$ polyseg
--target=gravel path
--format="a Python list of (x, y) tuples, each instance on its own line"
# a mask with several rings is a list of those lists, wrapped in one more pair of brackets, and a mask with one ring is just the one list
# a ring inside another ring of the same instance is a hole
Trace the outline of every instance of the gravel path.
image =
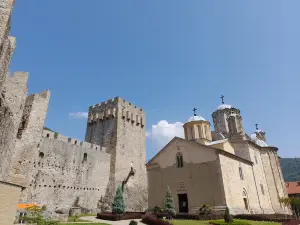
[[(92, 216), (89, 216), (85, 217), (80, 217), (80, 219), (89, 221), (94, 222), (100, 223), (104, 223), (112, 225), (129, 225), (129, 224), (131, 220), (114, 221), (112, 221), (97, 219), (96, 217)], [(145, 224), (140, 222), (140, 220), (134, 220), (137, 221), (139, 225)]]

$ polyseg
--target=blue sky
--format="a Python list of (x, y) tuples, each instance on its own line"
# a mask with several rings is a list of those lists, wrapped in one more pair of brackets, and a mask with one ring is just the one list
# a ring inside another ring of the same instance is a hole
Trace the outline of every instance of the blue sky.
[[(200, 115), (211, 121), (211, 114), (220, 103), (220, 94), (226, 95), (225, 102), (233, 105), (241, 110), (245, 130), (249, 133), (254, 131), (256, 122), (266, 133), (268, 143), (279, 147), (281, 157), (299, 157), (298, 140), (298, 129), (300, 125), (299, 112), (300, 54), (299, 1), (255, 1), (201, 1), (197, 0), (181, 1), (177, 0), (153, 1), (130, 0), (126, 1), (76, 0), (53, 0), (49, 1), (17, 0), (12, 19), (12, 35), (17, 37), (17, 47), (11, 66), (12, 71), (26, 71), (30, 72), (29, 87), (30, 93), (39, 92), (50, 88), (51, 98), (46, 125), (64, 135), (84, 139), (86, 119), (74, 119), (68, 115), (73, 112), (86, 112), (88, 106), (119, 96), (145, 109), (147, 116), (147, 131), (151, 133), (151, 127), (162, 120), (167, 120), (169, 124), (186, 121), (192, 114), (192, 109), (196, 106)], [(151, 158), (157, 150), (149, 137), (147, 143), (147, 159)]]

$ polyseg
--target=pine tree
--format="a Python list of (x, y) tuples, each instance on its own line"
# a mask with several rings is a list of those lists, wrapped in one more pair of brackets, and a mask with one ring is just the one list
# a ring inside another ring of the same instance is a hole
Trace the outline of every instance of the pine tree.
[(117, 214), (123, 214), (125, 210), (124, 200), (123, 198), (123, 194), (121, 186), (120, 186), (117, 188), (116, 195), (114, 198), (114, 200), (112, 204), (112, 213)]
[(226, 207), (225, 214), (224, 215), (224, 219), (226, 223), (231, 223), (233, 220), (228, 207)]
[(168, 185), (167, 190), (167, 191), (165, 203), (165, 210), (170, 216), (174, 217), (176, 214), (176, 212), (173, 199), (171, 191)]

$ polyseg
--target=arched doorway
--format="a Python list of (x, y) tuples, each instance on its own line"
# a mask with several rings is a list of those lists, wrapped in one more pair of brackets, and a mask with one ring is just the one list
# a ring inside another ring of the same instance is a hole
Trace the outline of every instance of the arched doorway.
[(246, 210), (249, 211), (249, 204), (248, 197), (247, 193), (245, 189), (243, 189), (243, 193), (242, 196), (243, 194), (243, 199), (244, 205)]
[(178, 201), (178, 205), (179, 213), (188, 213), (189, 211), (188, 203), (188, 199), (187, 190), (185, 184), (182, 182), (180, 182), (178, 187), (177, 190)]

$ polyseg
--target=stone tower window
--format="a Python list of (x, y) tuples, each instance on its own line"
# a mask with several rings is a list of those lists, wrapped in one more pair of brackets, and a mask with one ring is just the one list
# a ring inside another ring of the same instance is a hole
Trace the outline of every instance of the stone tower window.
[(44, 158), (44, 153), (43, 152), (39, 152), (39, 156), (40, 158)]
[(178, 152), (180, 153), (177, 153), (176, 157), (177, 167), (178, 168), (182, 168), (183, 166), (183, 158), (182, 153)]
[(240, 179), (243, 180), (244, 180), (244, 178), (243, 171), (241, 167), (239, 167), (239, 171)]
[(84, 153), (83, 162), (86, 162), (87, 160), (87, 153)]
[(255, 154), (254, 158), (255, 156), (255, 163), (258, 164), (257, 156)]
[(48, 139), (50, 136), (48, 132), (46, 136)]

